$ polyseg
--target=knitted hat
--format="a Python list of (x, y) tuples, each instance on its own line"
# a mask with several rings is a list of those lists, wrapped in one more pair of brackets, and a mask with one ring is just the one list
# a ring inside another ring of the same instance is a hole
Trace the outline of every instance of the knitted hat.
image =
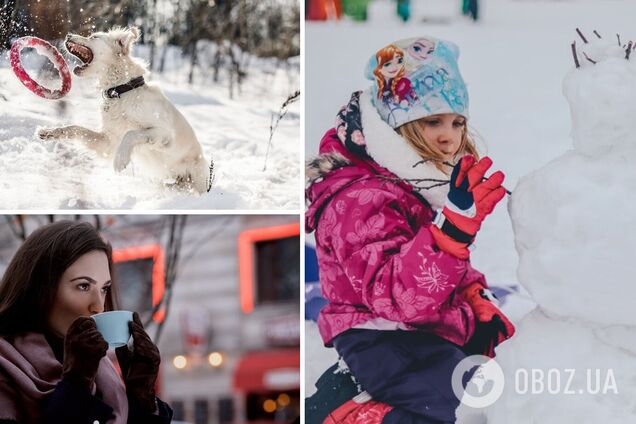
[(459, 49), (454, 43), (429, 37), (417, 37), (397, 41), (379, 50), (369, 61), (366, 68), (366, 77), (373, 81), (373, 102), (380, 115), (393, 129), (406, 123), (431, 115), (447, 113), (456, 113), (468, 117), (468, 94), (457, 65)]

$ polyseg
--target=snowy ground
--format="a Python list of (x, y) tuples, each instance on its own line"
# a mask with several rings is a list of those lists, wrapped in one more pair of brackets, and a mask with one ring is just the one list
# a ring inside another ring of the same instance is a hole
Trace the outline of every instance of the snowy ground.
[[(573, 64), (570, 45), (576, 36), (574, 29), (578, 27), (590, 35), (594, 28), (603, 36), (614, 38), (616, 33), (622, 34), (624, 40), (636, 38), (633, 22), (636, 11), (636, 3), (632, 0), (604, 0), (538, 1), (490, 0), (482, 1), (482, 21), (476, 24), (458, 16), (459, 2), (442, 0), (413, 2), (415, 19), (403, 25), (393, 17), (393, 4), (387, 0), (377, 0), (370, 9), (371, 22), (364, 24), (350, 22), (306, 23), (306, 157), (316, 154), (321, 135), (333, 122), (338, 108), (346, 103), (352, 90), (365, 88), (371, 83), (363, 78), (364, 65), (373, 52), (392, 40), (426, 34), (455, 41), (461, 48), (459, 65), (470, 93), (470, 124), (482, 137), (488, 154), (507, 175), (506, 186), (513, 191), (519, 178), (542, 166), (571, 148), (571, 120), (567, 103), (562, 94), (562, 80)], [(471, 256), (475, 267), (485, 273), (491, 285), (504, 286), (516, 283), (518, 261), (511, 224), (506, 205), (501, 204), (479, 233), (477, 250)], [(306, 323), (306, 394), (313, 394), (315, 380), (335, 359), (335, 351), (322, 348), (315, 324)], [(504, 309), (516, 323), (534, 306), (526, 294), (511, 297)], [(545, 222), (546, 231), (551, 231), (550, 222)]]
[[(215, 185), (209, 193), (199, 196), (152, 181), (130, 167), (121, 174), (115, 173), (111, 163), (72, 143), (41, 142), (34, 135), (37, 127), (76, 124), (96, 129), (100, 127), (99, 103), (101, 95), (90, 82), (73, 76), (73, 86), (68, 96), (60, 101), (45, 100), (36, 96), (23, 87), (11, 71), (5, 53), (0, 60), (0, 93), (9, 101), (0, 100), (0, 197), (3, 209), (72, 209), (77, 208), (108, 209), (258, 209), (297, 210), (300, 206), (300, 111), (299, 102), (292, 104), (274, 135), (265, 172), (264, 167), (272, 114), (277, 114), (287, 96), (299, 89), (300, 72), (298, 58), (292, 59), (286, 69), (269, 60), (252, 59), (241, 93), (230, 99), (227, 80), (224, 74), (218, 84), (213, 83), (210, 75), (195, 74), (195, 84), (187, 85), (188, 61), (171, 51), (164, 74), (152, 74), (150, 80), (158, 81), (167, 96), (185, 116), (193, 127), (207, 158), (213, 157), (217, 171)], [(133, 50), (133, 56), (144, 57), (144, 45)]]

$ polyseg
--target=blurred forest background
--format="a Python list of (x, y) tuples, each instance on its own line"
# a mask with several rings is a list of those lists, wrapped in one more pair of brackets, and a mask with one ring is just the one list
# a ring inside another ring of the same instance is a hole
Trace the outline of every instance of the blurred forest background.
[(187, 57), (189, 65), (188, 80), (191, 84), (197, 75), (196, 70), (202, 70), (203, 77), (218, 82), (221, 71), (227, 71), (230, 81), (230, 93), (235, 84), (239, 91), (241, 83), (248, 74), (252, 57), (275, 59), (282, 66), (289, 66), (289, 59), (300, 55), (300, 4), (298, 0), (0, 0), (0, 52), (10, 47), (11, 40), (26, 35), (38, 36), (59, 46), (68, 32), (84, 35), (99, 31), (106, 31), (115, 26), (136, 26), (141, 29), (141, 44), (147, 46), (146, 57), (151, 71), (162, 73), (171, 50), (178, 47), (179, 55)]

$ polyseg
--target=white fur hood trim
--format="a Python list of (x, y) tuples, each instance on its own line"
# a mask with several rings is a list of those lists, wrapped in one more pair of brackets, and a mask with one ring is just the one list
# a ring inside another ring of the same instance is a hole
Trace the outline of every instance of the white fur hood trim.
[[(366, 143), (367, 153), (380, 165), (388, 169), (402, 179), (430, 179), (449, 180), (449, 176), (438, 169), (430, 162), (415, 164), (423, 160), (408, 143), (386, 123), (382, 120), (372, 103), (370, 90), (365, 90), (360, 97), (360, 110), (362, 127)], [(446, 201), (449, 188), (448, 184), (428, 189), (420, 189), (419, 193), (430, 203), (434, 210), (442, 208)], [(435, 182), (425, 182), (420, 185), (424, 187), (436, 184)]]

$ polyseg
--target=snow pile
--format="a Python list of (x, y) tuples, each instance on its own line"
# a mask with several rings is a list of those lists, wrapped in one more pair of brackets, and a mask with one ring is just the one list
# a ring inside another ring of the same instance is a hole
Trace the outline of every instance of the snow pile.
[(633, 312), (636, 295), (633, 262), (636, 258), (631, 237), (636, 235), (636, 169), (633, 165), (636, 148), (636, 56), (626, 61), (628, 47), (612, 40), (587, 37), (588, 44), (576, 43), (578, 67), (574, 67), (564, 79), (563, 90), (571, 109), (574, 147), (544, 167), (521, 179), (514, 192), (510, 206), (516, 245), (520, 260), (518, 272), (520, 281), (539, 305), (518, 324), (516, 336), (498, 350), (497, 360), (506, 373), (506, 391), (489, 413), (488, 423), (533, 422), (624, 423), (636, 420), (636, 316)]

